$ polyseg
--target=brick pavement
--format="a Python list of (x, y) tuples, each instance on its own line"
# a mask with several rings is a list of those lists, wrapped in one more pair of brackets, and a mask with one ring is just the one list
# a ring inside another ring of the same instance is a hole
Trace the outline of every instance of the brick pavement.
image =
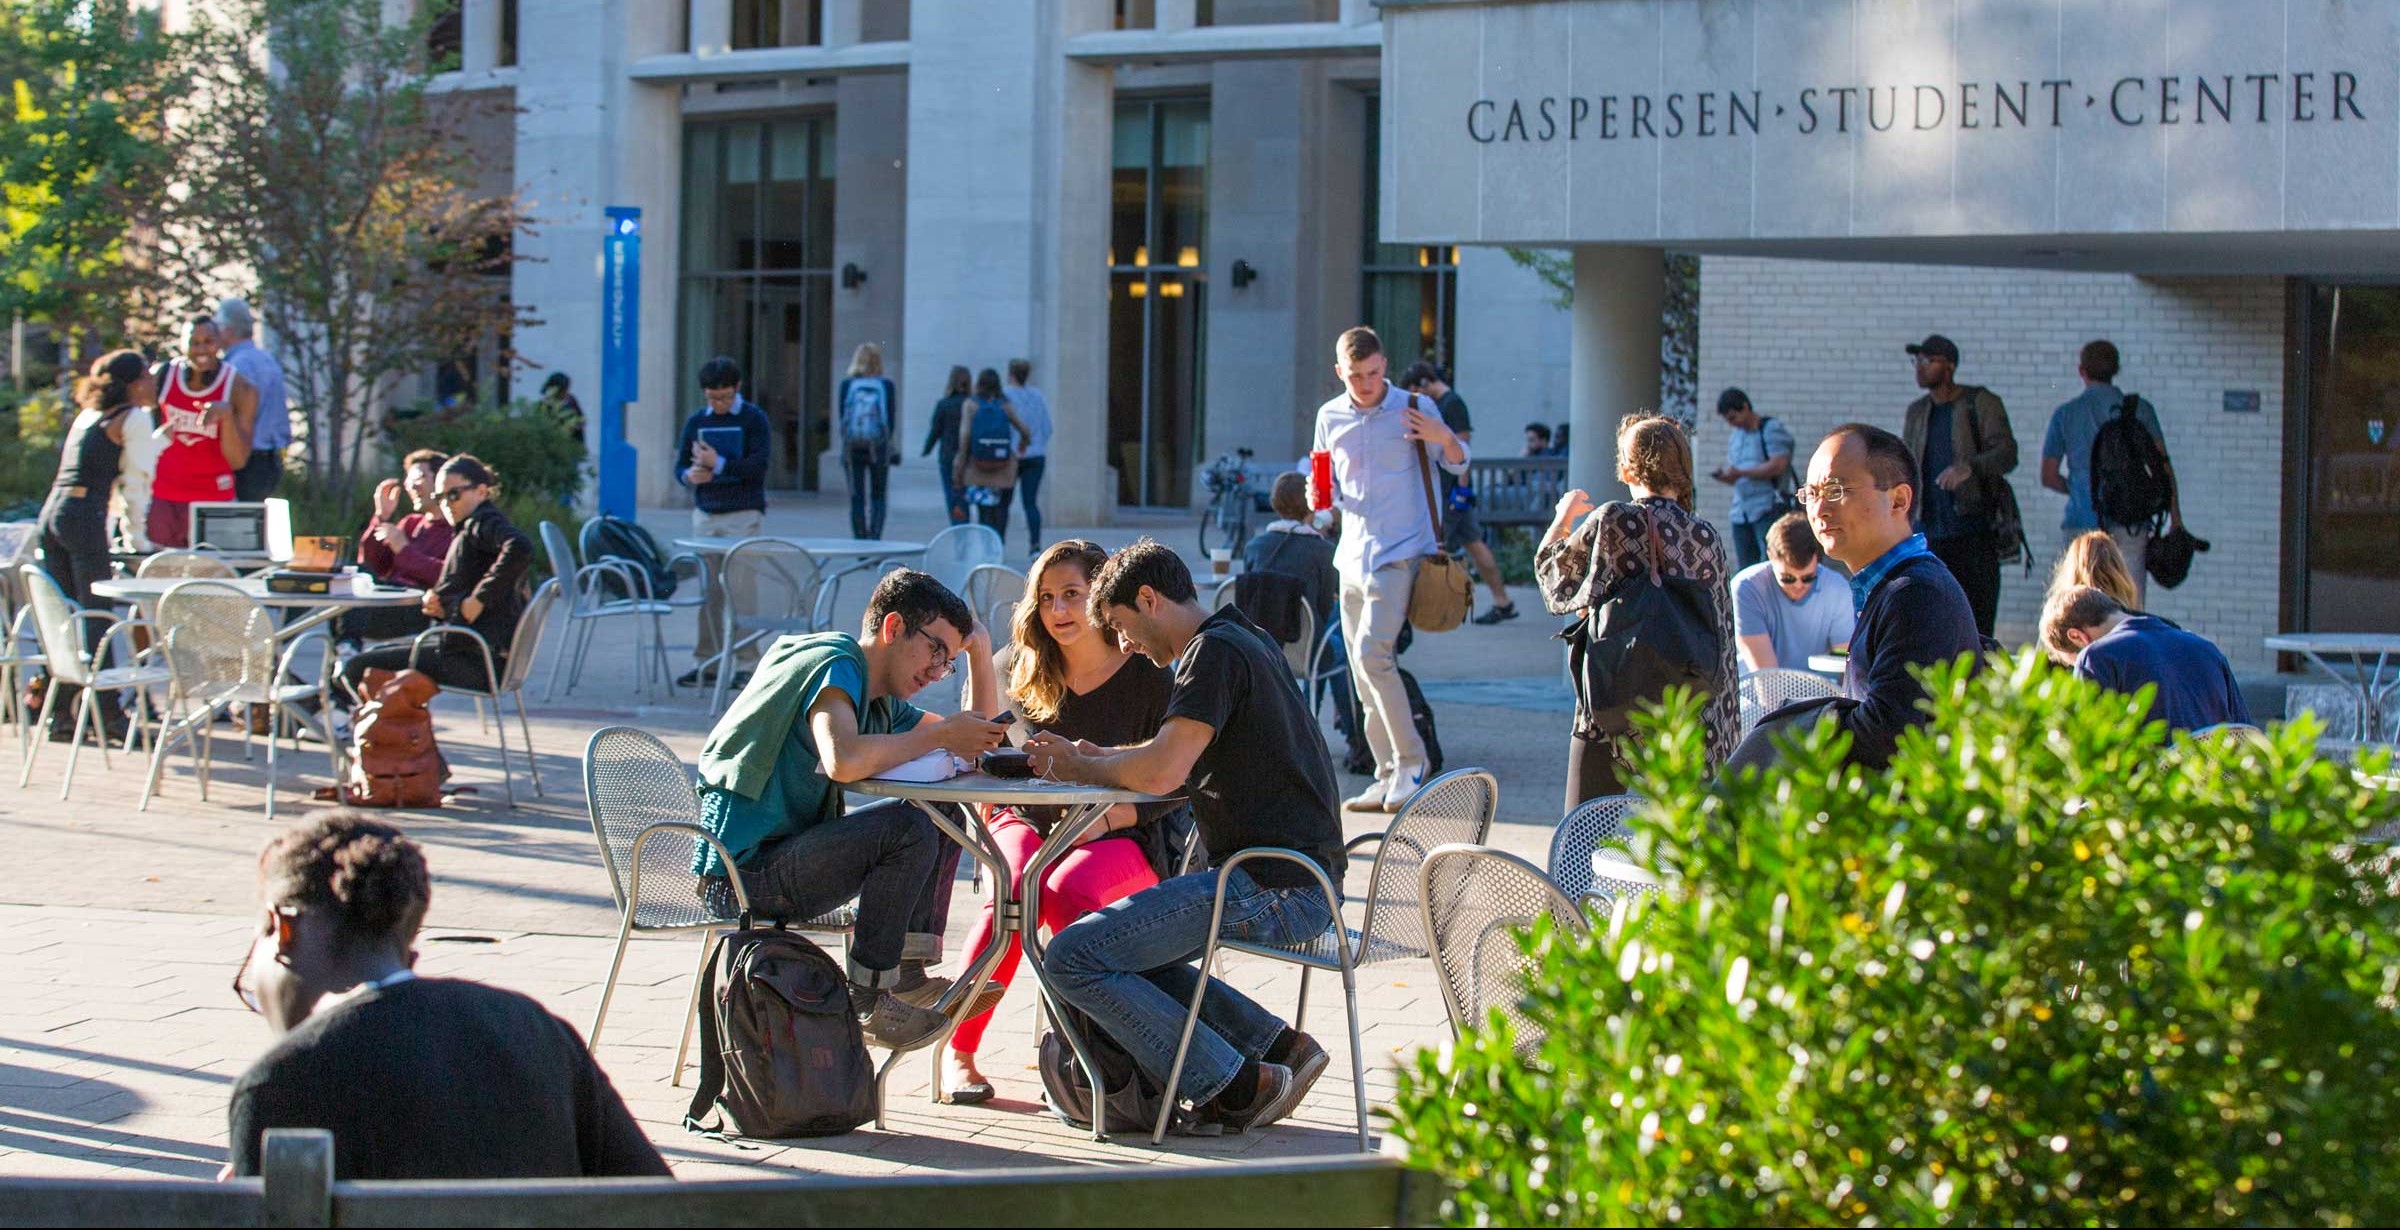
[[(173, 760), (160, 800), (137, 812), (140, 765), (125, 757), (105, 769), (87, 752), (70, 802), (56, 799), (63, 748), (46, 748), (29, 789), (0, 789), (0, 1003), (0, 1174), (213, 1174), (224, 1158), (224, 1099), (232, 1081), (268, 1042), (262, 1024), (239, 1007), (228, 987), (252, 920), (256, 850), (307, 806), (303, 788), (324, 782), (325, 763), (313, 755), (287, 756), (277, 822), (261, 815), (262, 776), (231, 738), (219, 738), (212, 802), (200, 802), (185, 759)], [(631, 630), (605, 628), (584, 683), (552, 705), (532, 706), (545, 797), (504, 808), (491, 743), (468, 707), (447, 697), (437, 705), (442, 741), (462, 780), (480, 788), (444, 811), (395, 816), (427, 849), (437, 881), (421, 966), (427, 973), (472, 977), (523, 991), (588, 1030), (616, 921), (583, 806), (578, 755), (591, 730), (620, 721), (651, 729), (687, 760), (695, 756), (709, 725), (702, 697), (631, 707)], [(1335, 980), (1312, 984), (1310, 1023), (1335, 1063), (1295, 1118), (1265, 1132), (1225, 1139), (1097, 1145), (1042, 1111), (1033, 1060), (1033, 995), (1009, 996), (983, 1050), (1000, 1098), (981, 1109), (930, 1104), (926, 1058), (911, 1055), (892, 1077), (889, 1131), (751, 1148), (709, 1142), (679, 1128), (687, 1093), (666, 1080), (698, 946), (690, 940), (636, 940), (605, 1031), (599, 1058), (680, 1175), (816, 1172), (865, 1175), (1042, 1164), (1171, 1164), (1232, 1156), (1283, 1157), (1348, 1151), (1352, 1091)], [(1505, 705), (1436, 702), (1452, 764), (1490, 766), (1504, 783), (1496, 844), (1539, 858), (1557, 809), (1567, 718), (1539, 696), (1559, 660), (1542, 618), (1425, 639), (1408, 664), (1427, 680), (1516, 681), (1514, 687), (1464, 687), (1457, 695)], [(1396, 1058), (1448, 1035), (1432, 969), (1416, 961), (1361, 971), (1360, 1003), (1371, 1100), (1388, 1100)], [(1234, 959), (1227, 976), (1271, 1005), (1289, 1006), (1298, 986), (1292, 968)], [(838, 532), (846, 510), (837, 495), (813, 506), (779, 508), (769, 524), (779, 532)], [(930, 503), (903, 490), (892, 535), (921, 538), (932, 532)], [(976, 897), (960, 892), (949, 934), (963, 938)], [(1162, 522), (1156, 532), (1171, 543), (1190, 537), (1188, 521)], [(1097, 536), (1127, 542), (1140, 530), (1117, 527)], [(849, 594), (842, 619), (853, 620), (863, 594)], [(671, 532), (678, 514), (645, 515)], [(1379, 826), (1354, 815), (1352, 833)], [(1364, 894), (1363, 863), (1350, 888)], [(668, 636), (689, 643), (688, 623)]]

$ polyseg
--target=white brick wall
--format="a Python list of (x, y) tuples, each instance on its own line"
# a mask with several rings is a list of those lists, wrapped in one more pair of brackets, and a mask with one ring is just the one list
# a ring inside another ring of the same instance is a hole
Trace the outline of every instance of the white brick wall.
[[(1704, 411), (1727, 384), (1744, 387), (1762, 413), (1780, 417), (1794, 430), (1802, 466), (1825, 430), (1852, 419), (1900, 429), (1904, 408), (1917, 394), (1903, 345), (1936, 331), (1959, 343), (1962, 382), (1987, 385), (2005, 401), (2023, 454), (2014, 483), (2038, 560), (2033, 576), (2004, 568), (1999, 636), (2011, 646), (2032, 638), (2050, 562), (2062, 547), (2063, 497), (2040, 488), (2039, 448), (2052, 410), (2082, 389), (2074, 365), (2082, 343), (2104, 336), (2118, 345), (2125, 366), (2117, 384), (2156, 403), (2181, 483), (2187, 524), (2213, 546), (2179, 590), (2151, 587), (2151, 609), (2217, 641), (2238, 671), (2272, 669), (2260, 639), (2277, 631), (2282, 503), (2284, 283), (2276, 278), (2181, 278), (1711, 257), (1702, 262), (1701, 398)], [(1703, 472), (1722, 464), (1727, 431), (1713, 413), (1703, 413), (1696, 450)], [(1731, 489), (1702, 479), (1701, 510), (1722, 524)], [(2256, 390), (2261, 412), (2229, 415), (2221, 406), (2226, 389)]]

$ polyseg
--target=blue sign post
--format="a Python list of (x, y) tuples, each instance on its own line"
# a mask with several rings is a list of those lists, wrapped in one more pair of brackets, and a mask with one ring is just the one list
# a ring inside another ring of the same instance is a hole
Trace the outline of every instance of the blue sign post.
[(600, 512), (631, 520), (637, 503), (638, 450), (625, 439), (626, 404), (638, 400), (640, 327), (640, 208), (607, 207), (603, 257), (603, 315), (598, 500)]

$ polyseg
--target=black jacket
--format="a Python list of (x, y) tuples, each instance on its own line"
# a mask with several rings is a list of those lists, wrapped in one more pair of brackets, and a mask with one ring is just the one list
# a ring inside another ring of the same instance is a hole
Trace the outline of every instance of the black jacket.
[(532, 541), (487, 500), (457, 528), (434, 591), (440, 598), (447, 616), (455, 619), (465, 598), (476, 598), (483, 610), (469, 625), (489, 643), (496, 659), (507, 655), (527, 601), (526, 578), (534, 558)]
[(1859, 703), (1840, 712), (1839, 721), (1853, 735), (1852, 761), (1873, 769), (1887, 766), (1902, 730), (1925, 723), (1931, 716), (1918, 707), (1927, 696), (1909, 668), (1949, 662), (1961, 654), (1980, 652), (1982, 640), (1963, 589), (1939, 558), (1925, 554), (1901, 563), (1881, 579), (1866, 601), (1853, 635), (1844, 682), (1844, 694)]

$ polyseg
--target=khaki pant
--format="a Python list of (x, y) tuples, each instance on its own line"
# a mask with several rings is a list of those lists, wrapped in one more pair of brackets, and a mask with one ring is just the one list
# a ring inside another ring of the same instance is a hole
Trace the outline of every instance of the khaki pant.
[(1362, 578), (1345, 573), (1341, 576), (1340, 615), (1344, 639), (1348, 650), (1352, 682), (1360, 702), (1362, 723), (1379, 781), (1388, 781), (1425, 769), (1426, 752), (1415, 729), (1396, 659), (1396, 642), (1406, 617), (1415, 578), (1415, 559), (1389, 564)]
[[(715, 566), (723, 557), (710, 561), (712, 580), (699, 611), (699, 622), (695, 646), (695, 660), (705, 666), (721, 652), (725, 594), (715, 579)], [(694, 509), (692, 522), (695, 537), (745, 538), (758, 535), (763, 530), (763, 512), (755, 510), (711, 514)], [(733, 595), (736, 611), (754, 609), (756, 604), (755, 586), (743, 586), (744, 591)], [(737, 669), (755, 666), (761, 646), (754, 644), (744, 648), (737, 656)]]
[(2123, 556), (2136, 588), (2137, 605), (2146, 606), (2148, 578), (2146, 568), (2147, 549), (2152, 536), (2145, 532), (2133, 532), (2121, 529), (2110, 529), (2110, 536)]

